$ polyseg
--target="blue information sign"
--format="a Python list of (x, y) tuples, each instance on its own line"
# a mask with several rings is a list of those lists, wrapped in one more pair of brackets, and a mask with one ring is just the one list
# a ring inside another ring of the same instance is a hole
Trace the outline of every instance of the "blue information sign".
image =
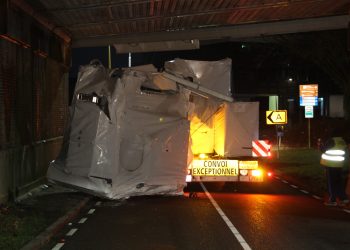
[(309, 96), (311, 97), (307, 96), (307, 97), (300, 96), (300, 106), (318, 106), (318, 97), (316, 96)]

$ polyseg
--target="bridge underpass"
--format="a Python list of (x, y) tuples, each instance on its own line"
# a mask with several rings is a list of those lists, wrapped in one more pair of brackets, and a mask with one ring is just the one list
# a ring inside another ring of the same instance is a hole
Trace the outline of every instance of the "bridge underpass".
[(263, 1), (203, 1), (195, 0), (187, 1), (167, 0), (101, 1), (93, 0), (83, 6), (84, 1), (0, 0), (0, 161), (0, 201), (16, 197), (45, 180), (45, 176), (48, 163), (56, 157), (61, 146), (65, 123), (68, 113), (68, 73), (70, 65), (72, 48), (104, 46), (115, 44), (129, 44), (183, 40), (197, 40), (202, 43), (263, 38), (273, 35), (326, 30), (348, 29), (350, 4), (348, 0), (331, 1), (327, 0)]

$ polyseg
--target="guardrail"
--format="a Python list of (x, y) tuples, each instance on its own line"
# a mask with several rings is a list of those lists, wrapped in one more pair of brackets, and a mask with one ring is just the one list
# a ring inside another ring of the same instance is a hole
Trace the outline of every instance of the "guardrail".
[(60, 150), (63, 139), (63, 136), (59, 136), (34, 142), (30, 144), (5, 149), (0, 151), (0, 163), (4, 166), (3, 170), (4, 174), (0, 178), (0, 183), (2, 183), (2, 187), (0, 187), (0, 197), (2, 196), (7, 197), (6, 190), (7, 188), (9, 195), (8, 199), (15, 200), (20, 196), (35, 187), (45, 182), (46, 180), (46, 173), (49, 163), (56, 158)]

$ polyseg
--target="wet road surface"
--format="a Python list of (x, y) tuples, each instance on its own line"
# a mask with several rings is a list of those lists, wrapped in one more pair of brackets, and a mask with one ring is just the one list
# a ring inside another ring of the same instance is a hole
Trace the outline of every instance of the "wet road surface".
[(350, 249), (350, 208), (333, 208), (325, 207), (319, 197), (314, 197), (305, 190), (301, 190), (296, 187), (275, 178), (269, 185), (241, 185), (218, 183), (205, 183), (204, 188), (199, 184), (190, 186), (187, 191), (196, 192), (196, 197), (189, 199), (189, 192), (182, 197), (161, 197), (157, 196), (132, 198), (122, 201), (95, 200), (91, 206), (81, 213), (77, 219), (65, 227), (47, 247), (47, 249), (183, 249)]

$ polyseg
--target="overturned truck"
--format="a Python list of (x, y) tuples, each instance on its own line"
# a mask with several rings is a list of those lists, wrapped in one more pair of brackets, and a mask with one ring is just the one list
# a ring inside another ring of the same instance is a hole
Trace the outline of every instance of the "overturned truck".
[[(177, 59), (166, 63), (164, 72), (159, 72), (151, 65), (125, 69), (108, 70), (96, 60), (80, 68), (72, 102), (68, 124), (65, 133), (63, 146), (59, 156), (50, 164), (47, 175), (49, 180), (72, 186), (93, 194), (112, 199), (118, 199), (132, 196), (161, 194), (166, 195), (181, 195), (187, 182), (198, 179), (189, 177), (198, 152), (198, 144), (205, 145), (215, 143), (210, 149), (212, 154), (215, 154), (215, 149), (230, 153), (237, 148), (249, 148), (252, 139), (257, 139), (257, 123), (252, 126), (254, 131), (243, 137), (248, 144), (243, 146), (237, 141), (224, 140), (226, 136), (235, 132), (225, 123), (220, 123), (222, 128), (210, 129), (204, 132), (203, 128), (208, 127), (213, 128), (213, 118), (223, 120), (216, 115), (225, 106), (238, 105), (239, 112), (244, 113), (242, 104), (232, 102), (230, 87), (231, 59), (212, 62), (205, 62)], [(211, 140), (216, 133), (216, 141)], [(254, 121), (258, 122), (258, 117), (254, 117)], [(238, 175), (236, 168), (234, 175)]]

